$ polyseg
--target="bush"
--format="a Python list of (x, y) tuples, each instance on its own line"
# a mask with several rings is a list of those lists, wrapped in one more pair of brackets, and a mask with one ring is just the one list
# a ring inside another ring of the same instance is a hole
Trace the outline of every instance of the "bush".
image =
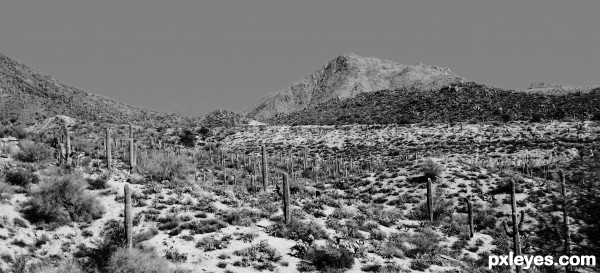
[(149, 252), (144, 252), (140, 250), (136, 249), (129, 251), (125, 248), (119, 248), (111, 257), (108, 263), (107, 272), (122, 273), (165, 273), (174, 272), (174, 270), (169, 267), (170, 263), (166, 259)]
[(329, 244), (324, 247), (313, 247), (309, 248), (303, 258), (308, 261), (317, 269), (321, 271), (329, 271), (333, 269), (351, 269), (354, 263), (354, 258), (350, 252), (350, 251), (343, 247), (336, 247), (330, 244)]
[[(451, 215), (454, 209), (452, 200), (446, 200), (444, 191), (438, 190), (433, 195), (433, 217), (435, 222), (440, 221), (447, 217)], [(416, 220), (427, 220), (429, 219), (427, 206), (427, 202), (422, 202), (416, 206), (410, 214), (410, 218)]]
[(6, 182), (7, 182), (12, 185), (19, 186), (26, 188), (27, 188), (32, 184), (37, 184), (39, 181), (39, 177), (31, 171), (27, 170), (23, 168), (19, 168), (10, 171), (6, 173)]
[(193, 166), (188, 162), (186, 156), (166, 155), (162, 155), (158, 155), (154, 157), (147, 158), (138, 166), (140, 173), (141, 173), (156, 181), (163, 182), (161, 181), (167, 180), (171, 182), (179, 182), (175, 180), (182, 180), (193, 171)]
[(64, 177), (47, 179), (40, 184), (38, 189), (32, 193), (31, 197), (25, 204), (24, 213), (29, 220), (34, 223), (40, 222), (50, 224), (64, 225), (73, 221), (78, 222), (84, 221), (88, 222), (99, 218), (104, 214), (105, 208), (95, 196), (85, 192), (86, 184), (81, 176), (75, 175), (70, 175)]
[(490, 194), (494, 195), (499, 194), (505, 194), (503, 193), (509, 194), (512, 192), (511, 187), (511, 182), (510, 184), (511, 179), (516, 181), (515, 182), (515, 193), (523, 193), (524, 191), (522, 184), (525, 182), (523, 178), (519, 176), (515, 176), (511, 177), (506, 177), (501, 179), (498, 183), (495, 188), (490, 191)]
[(99, 190), (108, 188), (108, 182), (106, 177), (102, 176), (99, 177), (94, 179), (89, 178), (87, 179), (86, 179), (89, 186), (89, 189), (94, 190)]
[(6, 200), (10, 200), (11, 196), (12, 198), (13, 190), (9, 184), (5, 182), (0, 180), (0, 202), (4, 202)]
[(425, 178), (430, 178), (435, 181), (437, 177), (440, 177), (445, 170), (446, 170), (444, 166), (436, 162), (431, 159), (426, 159), (421, 165), (421, 171), (422, 171)]
[(542, 121), (542, 115), (540, 114), (533, 114), (531, 120), (529, 121), (536, 123), (538, 123)]
[(180, 143), (185, 146), (188, 147), (195, 147), (196, 137), (196, 135), (189, 129), (185, 129), (179, 136)]
[(271, 233), (272, 236), (289, 239), (296, 240), (301, 240), (307, 242), (317, 239), (327, 238), (327, 234), (321, 225), (316, 222), (311, 221), (310, 223), (306, 224), (298, 220), (293, 219), (288, 226), (282, 223), (277, 224)]
[(48, 264), (44, 263), (41, 264), (36, 266), (32, 266), (29, 271), (31, 273), (82, 273), (86, 272), (75, 262), (73, 261), (64, 261), (54, 266), (49, 266)]
[(28, 140), (22, 140), (19, 145), (20, 151), (15, 154), (15, 158), (20, 161), (33, 163), (36, 162), (41, 162), (51, 158), (53, 154), (53, 150), (47, 145), (43, 143), (39, 143)]

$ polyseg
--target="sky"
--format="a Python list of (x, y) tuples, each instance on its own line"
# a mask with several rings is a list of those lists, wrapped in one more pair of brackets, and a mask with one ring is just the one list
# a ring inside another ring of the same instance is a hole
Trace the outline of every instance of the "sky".
[(197, 116), (220, 108), (240, 112), (249, 107), (263, 95), (283, 89), (340, 55), (352, 52), (361, 56), (387, 59), (403, 64), (422, 64), (449, 67), (451, 71), (472, 81), (503, 88), (522, 89), (537, 81), (574, 85), (600, 84), (600, 1), (510, 0), (495, 1), (467, 0), (428, 1), (372, 0), (238, 0), (101, 0), (3, 0), (0, 6), (0, 52), (64, 83), (132, 105), (155, 110)]

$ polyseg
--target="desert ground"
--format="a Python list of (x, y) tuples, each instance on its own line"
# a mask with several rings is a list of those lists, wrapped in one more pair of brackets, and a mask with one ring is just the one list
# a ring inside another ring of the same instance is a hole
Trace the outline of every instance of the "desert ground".
[[(139, 261), (172, 272), (511, 272), (509, 267), (488, 268), (488, 256), (505, 255), (514, 248), (512, 239), (503, 228), (503, 220), (512, 231), (511, 180), (515, 183), (516, 215), (524, 217), (520, 233), (520, 248), (525, 255), (563, 255), (562, 217), (566, 210), (572, 253), (587, 254), (597, 248), (589, 234), (597, 225), (585, 213), (588, 198), (598, 192), (600, 123), (588, 121), (499, 122), (438, 124), (315, 126), (245, 126), (186, 130), (133, 127), (134, 167), (130, 165), (128, 125), (110, 125), (112, 169), (107, 166), (105, 125), (71, 120), (68, 125), (69, 145), (65, 144), (65, 133), (47, 123), (31, 129), (22, 139), (5, 137), (1, 147), (0, 170), (0, 272), (16, 272), (20, 268), (51, 270), (76, 262), (86, 269), (109, 270), (117, 247), (124, 245), (125, 184), (130, 186), (132, 204), (133, 248), (141, 254)], [(570, 200), (568, 210), (563, 209), (559, 171), (563, 173)], [(431, 196), (433, 222), (429, 218), (427, 200), (428, 179), (432, 183)], [(263, 186), (262, 146), (265, 150), (267, 166), (266, 190)], [(472, 203), (474, 235), (470, 234), (467, 199)], [(564, 267), (536, 267), (537, 272), (564, 272)], [(45, 149), (52, 152), (32, 159), (26, 155)], [(597, 272), (597, 267), (579, 267), (577, 272)], [(60, 150), (72, 145), (70, 161)], [(284, 172), (287, 179), (288, 193), (283, 183)], [(285, 200), (290, 215), (285, 214)]]

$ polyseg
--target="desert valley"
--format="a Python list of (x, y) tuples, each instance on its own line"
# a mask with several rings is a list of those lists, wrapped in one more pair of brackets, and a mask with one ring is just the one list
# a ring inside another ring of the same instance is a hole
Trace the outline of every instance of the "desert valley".
[[(600, 86), (571, 87), (537, 82), (522, 90), (506, 90), (471, 82), (443, 67), (399, 64), (390, 61), (347, 54), (337, 57), (284, 90), (263, 97), (242, 114), (220, 109), (201, 117), (189, 117), (133, 107), (65, 85), (1, 54), (0, 58), (0, 272), (509, 272), (524, 269), (507, 266), (488, 267), (489, 256), (513, 252), (525, 255), (600, 255), (600, 182)], [(598, 272), (599, 266), (566, 267), (552, 264), (530, 267), (526, 272)]]

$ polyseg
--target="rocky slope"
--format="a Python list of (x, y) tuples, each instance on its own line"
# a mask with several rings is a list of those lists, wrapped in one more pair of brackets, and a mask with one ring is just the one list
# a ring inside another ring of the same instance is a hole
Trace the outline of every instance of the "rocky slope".
[(560, 95), (553, 95), (505, 90), (469, 82), (468, 83), (452, 84), (439, 89), (428, 92), (423, 92), (413, 89), (391, 90), (384, 90), (361, 94), (354, 98), (342, 100), (333, 100), (287, 115), (269, 119), (269, 124), (323, 124), (327, 125), (342, 124), (379, 124), (425, 122), (482, 121), (531, 120), (559, 120), (576, 118), (585, 120), (594, 119), (600, 119), (600, 87), (588, 93), (567, 93)]
[(248, 117), (258, 120), (264, 120), (298, 111), (334, 99), (340, 99), (353, 98), (359, 94), (387, 89), (393, 89), (412, 88), (420, 90), (433, 90), (452, 83), (465, 81), (465, 79), (452, 73), (449, 69), (441, 67), (427, 66), (421, 64), (413, 65), (403, 65), (391, 61), (372, 58), (367, 58), (352, 54), (348, 54), (337, 57), (321, 68), (282, 91), (270, 94), (264, 97), (246, 111)]
[(174, 125), (194, 122), (194, 118), (148, 110), (120, 103), (110, 99), (83, 91), (59, 82), (49, 76), (37, 72), (27, 66), (0, 53), (0, 122), (29, 126), (35, 123), (57, 115), (64, 115), (83, 120), (114, 123), (130, 122), (152, 126), (156, 126), (162, 123), (167, 122)]

